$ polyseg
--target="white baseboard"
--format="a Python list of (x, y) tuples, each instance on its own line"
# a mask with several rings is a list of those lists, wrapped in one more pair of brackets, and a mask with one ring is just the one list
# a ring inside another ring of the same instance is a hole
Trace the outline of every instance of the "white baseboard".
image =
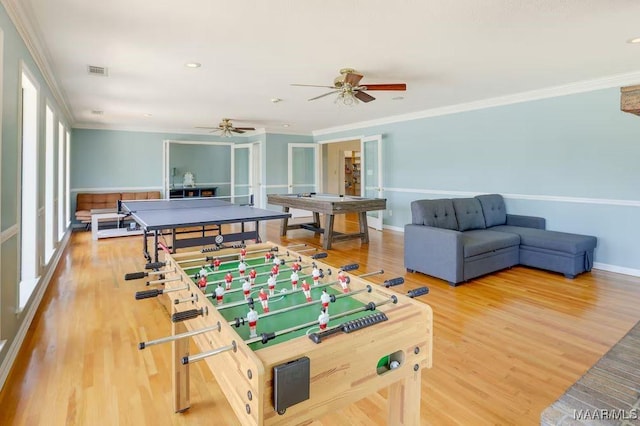
[(7, 353), (0, 366), (0, 391), (3, 387), (8, 375), (21, 347), (34, 316), (40, 305), (43, 296), (57, 267), (59, 261), (69, 242), (71, 234), (71, 229), (68, 229), (65, 234), (60, 246), (51, 259), (49, 268), (47, 269), (47, 273), (43, 276), (41, 284), (37, 289), (33, 297), (33, 301), (29, 306), (28, 310), (24, 312), (25, 316), (21, 323), (17, 333), (11, 344)]
[(613, 265), (596, 262), (594, 262), (593, 268), (605, 271), (628, 275), (636, 277), (640, 277), (640, 270), (636, 269)]

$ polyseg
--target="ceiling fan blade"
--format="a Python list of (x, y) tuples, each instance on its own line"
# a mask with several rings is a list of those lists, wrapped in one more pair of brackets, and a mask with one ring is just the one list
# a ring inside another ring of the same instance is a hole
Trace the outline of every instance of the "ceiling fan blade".
[(255, 128), (245, 127), (235, 127), (232, 129), (238, 130), (251, 131), (255, 130)]
[(295, 86), (310, 87), (319, 87), (332, 89), (336, 89), (338, 88), (334, 86), (316, 85), (298, 84), (291, 84), (291, 86)]
[(218, 127), (200, 127), (197, 126), (193, 128), (200, 129), (205, 129), (210, 130), (212, 129), (217, 130), (220, 128)]
[(363, 75), (352, 73), (347, 73), (345, 77), (345, 78), (344, 82), (349, 84), (354, 87), (358, 85), (360, 81), (363, 77)]
[(246, 132), (243, 130), (238, 129), (240, 128), (230, 128), (232, 129), (228, 129), (232, 132), (242, 134)]
[(406, 85), (405, 83), (401, 83), (399, 84), (368, 84), (361, 86), (364, 90), (390, 90), (405, 91), (406, 89)]
[(313, 98), (308, 99), (308, 101), (316, 100), (317, 99), (333, 94), (337, 93), (341, 91), (339, 88), (338, 90), (336, 90), (320, 95)]
[(372, 101), (376, 99), (372, 96), (362, 91), (358, 91), (354, 93), (354, 96), (361, 101), (366, 103)]

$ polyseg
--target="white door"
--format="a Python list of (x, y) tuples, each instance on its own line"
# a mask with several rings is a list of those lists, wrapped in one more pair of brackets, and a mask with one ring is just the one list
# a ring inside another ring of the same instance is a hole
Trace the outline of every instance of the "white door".
[(253, 194), (253, 165), (252, 152), (253, 148), (252, 144), (234, 144), (233, 149), (232, 176), (232, 185), (231, 189), (232, 201), (236, 204), (248, 204), (252, 201), (251, 197)]
[[(383, 181), (382, 170), (382, 142), (381, 135), (374, 135), (361, 139), (361, 154), (362, 158), (361, 171), (361, 196), (368, 198), (383, 198), (383, 189), (382, 185)], [(382, 230), (383, 215), (383, 211), (371, 211), (367, 213), (368, 225), (377, 230)]]
[[(292, 143), (288, 145), (288, 193), (295, 193), (293, 194), (316, 192), (316, 180), (317, 176), (316, 169), (316, 144), (298, 144)], [(294, 209), (290, 211), (292, 217), (311, 216), (311, 212)]]

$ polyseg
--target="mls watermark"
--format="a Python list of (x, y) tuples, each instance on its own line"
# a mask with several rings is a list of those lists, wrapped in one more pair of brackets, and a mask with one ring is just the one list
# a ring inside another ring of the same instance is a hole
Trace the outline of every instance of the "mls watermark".
[(616, 420), (620, 421), (629, 420), (636, 420), (640, 419), (640, 409), (634, 408), (628, 410), (620, 409), (586, 409), (574, 410), (573, 417), (574, 420)]

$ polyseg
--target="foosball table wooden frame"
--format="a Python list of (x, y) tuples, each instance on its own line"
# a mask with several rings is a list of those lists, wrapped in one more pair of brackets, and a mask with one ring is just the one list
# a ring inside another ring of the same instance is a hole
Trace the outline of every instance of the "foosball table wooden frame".
[[(364, 303), (386, 301), (375, 309), (385, 314), (388, 320), (350, 333), (339, 333), (317, 344), (303, 336), (256, 350), (249, 347), (217, 309), (214, 301), (208, 298), (185, 271), (188, 266), (194, 267), (202, 264), (205, 254), (199, 252), (164, 253), (164, 266), (155, 273), (162, 275), (164, 283), (163, 300), (174, 317), (196, 310), (200, 314), (185, 321), (172, 322), (172, 336), (166, 339), (172, 343), (174, 412), (182, 412), (190, 408), (189, 364), (200, 359), (207, 364), (226, 396), (241, 424), (246, 425), (299, 424), (311, 421), (355, 402), (384, 388), (388, 388), (388, 425), (420, 425), (421, 371), (432, 366), (432, 309), (425, 304), (349, 273), (351, 291), (362, 290), (353, 296)], [(290, 406), (278, 413), (274, 404), (274, 368), (308, 357), (308, 399)], [(261, 251), (274, 250), (296, 256), (304, 262), (313, 262), (326, 271), (336, 268), (287, 247), (265, 243), (251, 245), (246, 249)], [(189, 357), (189, 337), (193, 338), (203, 357)], [(214, 254), (233, 258), (239, 249), (231, 248), (218, 251)], [(378, 365), (386, 357), (395, 361), (393, 368)], [(329, 328), (339, 325), (337, 320), (329, 323)], [(178, 303), (178, 299), (191, 301), (186, 303)]]

